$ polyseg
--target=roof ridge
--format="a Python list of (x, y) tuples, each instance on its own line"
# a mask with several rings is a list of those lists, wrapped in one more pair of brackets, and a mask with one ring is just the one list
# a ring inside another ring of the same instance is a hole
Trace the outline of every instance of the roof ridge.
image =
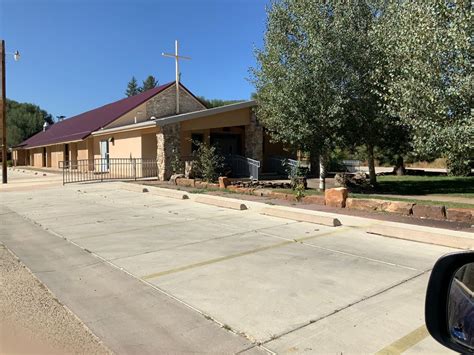
[[(81, 140), (87, 137), (93, 132), (111, 123), (174, 84), (176, 82), (173, 81), (148, 90), (133, 96), (127, 97), (95, 108), (50, 125), (47, 130), (39, 132), (20, 143), (18, 146), (29, 148), (60, 143), (65, 142), (64, 137), (72, 137), (76, 140)], [(74, 140), (72, 138), (67, 141)]]

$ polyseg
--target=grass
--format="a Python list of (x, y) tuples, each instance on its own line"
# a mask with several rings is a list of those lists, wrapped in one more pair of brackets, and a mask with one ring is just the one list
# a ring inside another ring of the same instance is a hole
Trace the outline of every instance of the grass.
[[(387, 176), (377, 176), (378, 184), (377, 189), (368, 191), (365, 193), (350, 193), (349, 196), (353, 198), (384, 199), (386, 200), (410, 202), (428, 205), (443, 205), (449, 208), (474, 208), (474, 177), (427, 176)], [(472, 203), (416, 199), (416, 196), (442, 194), (454, 197), (472, 198)], [(316, 189), (309, 189), (305, 191), (305, 196), (316, 195), (322, 195), (323, 193)], [(296, 194), (292, 189), (275, 189), (275, 191), (290, 194)], [(389, 195), (409, 195), (405, 198), (392, 196)]]
[(429, 176), (396, 176), (388, 175), (377, 177), (378, 185), (375, 191), (371, 191), (371, 193), (398, 195), (413, 195), (442, 194), (470, 198), (474, 198), (474, 177)]

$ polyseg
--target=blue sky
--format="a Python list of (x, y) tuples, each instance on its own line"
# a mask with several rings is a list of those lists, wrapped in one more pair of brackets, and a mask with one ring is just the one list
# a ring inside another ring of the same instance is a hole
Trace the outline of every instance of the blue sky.
[(153, 74), (162, 84), (174, 80), (174, 59), (161, 57), (161, 52), (174, 52), (174, 40), (179, 39), (181, 54), (193, 57), (191, 61), (181, 61), (182, 81), (194, 94), (210, 98), (233, 99), (248, 99), (254, 90), (248, 79), (248, 68), (254, 65), (253, 47), (261, 47), (265, 28), (267, 0), (0, 0), (0, 38), (5, 39), (8, 52), (20, 49), (22, 56), (20, 62), (14, 62), (11, 56), (7, 58), (7, 97), (22, 102), (31, 102), (39, 105), (55, 116), (62, 115), (69, 117), (124, 97), (127, 82), (133, 75), (141, 82), (149, 74)]

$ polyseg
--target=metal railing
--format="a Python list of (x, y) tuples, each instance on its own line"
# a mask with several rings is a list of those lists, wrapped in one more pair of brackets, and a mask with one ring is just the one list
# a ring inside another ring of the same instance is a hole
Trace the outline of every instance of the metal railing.
[(225, 163), (230, 167), (232, 171), (232, 175), (235, 177), (248, 177), (254, 180), (258, 180), (259, 178), (260, 161), (238, 155), (226, 155), (225, 158)]
[(68, 161), (61, 161), (59, 165), (63, 173), (63, 184), (72, 183), (94, 181), (121, 180), (135, 180), (145, 178), (158, 177), (158, 170), (157, 161), (154, 159), (128, 158), (100, 158), (98, 159), (91, 159)]
[(288, 167), (293, 171), (298, 168), (300, 163), (296, 160), (279, 156), (271, 156), (267, 158), (267, 171), (280, 175), (285, 176), (289, 175)]

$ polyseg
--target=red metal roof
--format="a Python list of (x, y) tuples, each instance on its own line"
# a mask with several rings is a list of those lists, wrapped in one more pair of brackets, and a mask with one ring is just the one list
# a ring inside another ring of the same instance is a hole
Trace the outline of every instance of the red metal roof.
[(53, 124), (45, 131), (40, 132), (29, 138), (16, 147), (29, 148), (48, 145), (65, 142), (81, 140), (85, 138), (95, 131), (107, 125), (143, 103), (149, 99), (172, 85), (175, 82), (171, 82), (146, 91), (137, 95), (129, 97), (103, 106)]

